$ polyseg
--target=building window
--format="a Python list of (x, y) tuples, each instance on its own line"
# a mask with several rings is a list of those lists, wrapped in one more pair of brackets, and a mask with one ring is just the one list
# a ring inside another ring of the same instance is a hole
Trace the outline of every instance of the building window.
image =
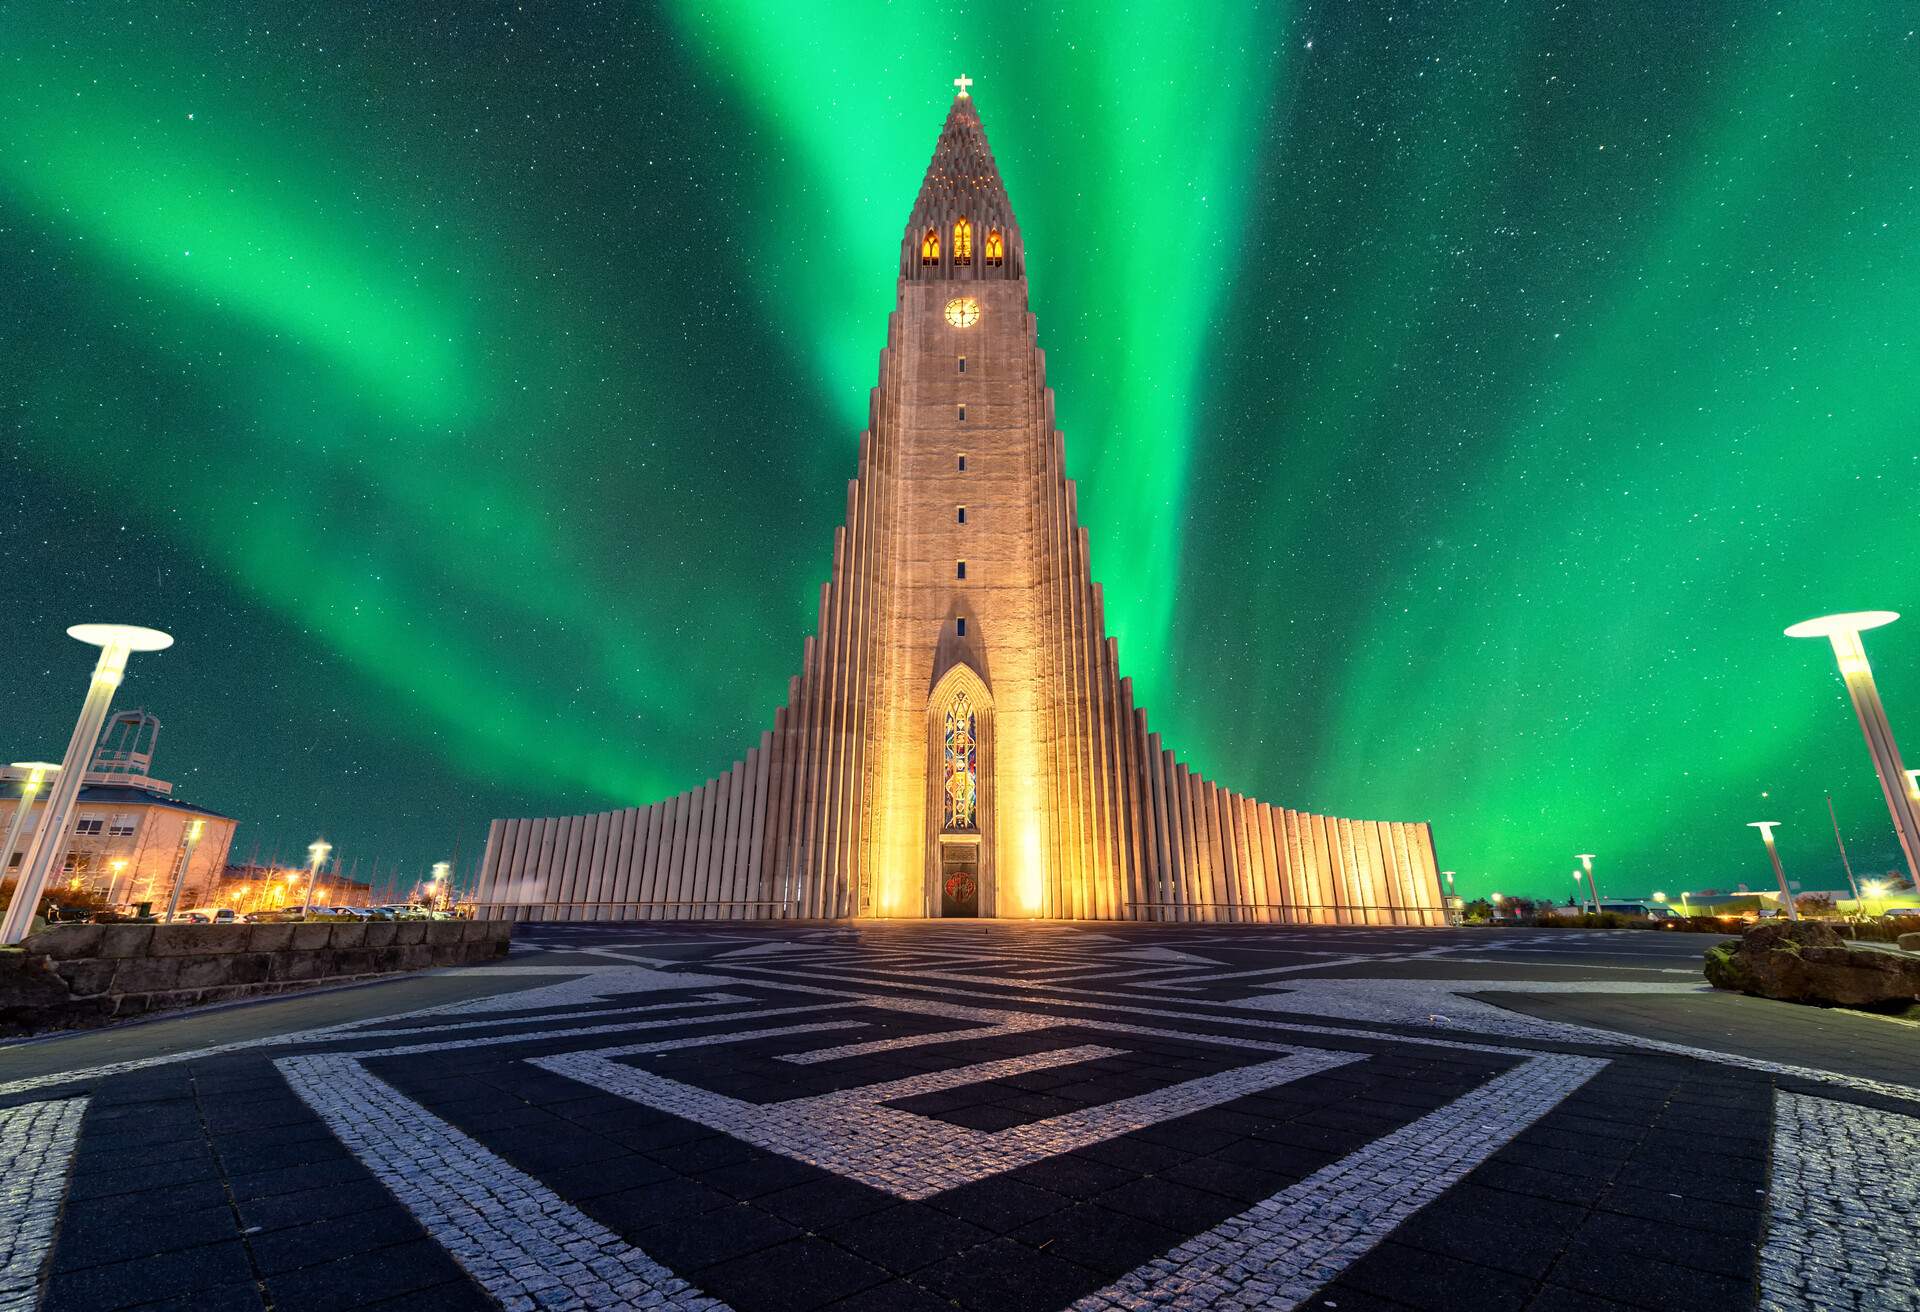
[(956, 620), (956, 635), (963, 638), (966, 634), (966, 621), (964, 617), (958, 617)]
[(1001, 231), (992, 228), (987, 235), (984, 250), (985, 263), (992, 267), (1002, 266), (1004, 262), (1004, 243)]
[(963, 355), (958, 357), (958, 372), (962, 374), (966, 373), (966, 357)]
[(137, 828), (137, 817), (123, 814), (114, 816), (108, 829), (109, 835), (122, 837), (134, 835)]
[(967, 514), (966, 507), (963, 505), (957, 507), (957, 517), (956, 522), (962, 524), (967, 523)]
[(83, 818), (76, 821), (74, 833), (82, 835), (97, 835), (101, 833), (104, 825), (103, 818)]
[(931, 227), (925, 232), (921, 246), (921, 256), (923, 266), (938, 265), (940, 258), (940, 239), (936, 229)]
[(967, 458), (963, 453), (957, 456), (957, 463), (958, 472), (966, 472), (967, 466)]
[(944, 726), (944, 783), (943, 828), (952, 831), (970, 831), (976, 828), (977, 802), (977, 769), (976, 713), (965, 691), (955, 693), (947, 708)]
[(957, 407), (958, 411), (958, 420), (963, 422), (967, 419), (966, 407), (963, 403)]
[(955, 266), (966, 266), (971, 264), (972, 232), (970, 221), (963, 217), (956, 219), (953, 228), (953, 262)]
[(967, 577), (967, 566), (966, 561), (962, 560), (957, 562), (957, 578), (964, 581)]

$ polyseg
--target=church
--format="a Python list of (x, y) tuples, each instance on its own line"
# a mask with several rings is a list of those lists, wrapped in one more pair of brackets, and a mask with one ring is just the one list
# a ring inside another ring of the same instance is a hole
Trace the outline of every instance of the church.
[(1021, 917), (1214, 923), (1441, 924), (1446, 920), (1429, 824), (1329, 818), (1256, 801), (1196, 775), (1150, 730), (1105, 627), (1029, 300), (1022, 236), (963, 76), (902, 237), (895, 307), (817, 622), (772, 728), (729, 771), (691, 791), (642, 807), (591, 814), (493, 821), (474, 903), (479, 917), (547, 920)]

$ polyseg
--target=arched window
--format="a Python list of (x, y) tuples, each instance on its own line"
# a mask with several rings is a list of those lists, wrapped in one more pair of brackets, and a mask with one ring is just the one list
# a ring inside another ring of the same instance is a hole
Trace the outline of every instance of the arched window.
[(953, 227), (953, 261), (956, 266), (970, 265), (972, 248), (972, 228), (968, 219), (961, 217), (956, 220)]
[(998, 267), (1004, 264), (1004, 243), (1001, 231), (992, 228), (986, 237), (984, 251), (985, 264), (992, 267)]
[(936, 228), (927, 228), (927, 235), (920, 239), (920, 264), (940, 264), (940, 231)]
[(943, 829), (950, 831), (969, 831), (976, 828), (977, 802), (977, 767), (976, 713), (965, 691), (955, 693), (947, 708), (944, 729)]

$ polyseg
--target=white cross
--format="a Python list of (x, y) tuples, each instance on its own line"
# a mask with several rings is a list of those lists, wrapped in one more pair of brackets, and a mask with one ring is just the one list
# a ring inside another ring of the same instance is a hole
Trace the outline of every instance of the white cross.
[(973, 80), (963, 73), (960, 77), (956, 78), (953, 83), (958, 89), (958, 95), (963, 98), (969, 97), (968, 87), (973, 84)]

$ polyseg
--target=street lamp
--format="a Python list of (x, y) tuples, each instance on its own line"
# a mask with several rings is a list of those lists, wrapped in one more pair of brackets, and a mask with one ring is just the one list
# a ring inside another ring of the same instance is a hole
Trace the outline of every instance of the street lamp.
[(1776, 821), (1750, 822), (1749, 826), (1760, 830), (1775, 873), (1788, 917), (1796, 921), (1800, 919), (1777, 852), (1772, 830), (1781, 823)]
[(1805, 621), (1785, 629), (1786, 636), (1797, 638), (1826, 637), (1830, 642), (1866, 741), (1907, 865), (1909, 877), (1920, 887), (1920, 807), (1905, 792), (1915, 786), (1902, 764), (1859, 634), (1891, 623), (1900, 617), (1892, 611), (1866, 611), (1825, 616)]
[(173, 922), (194, 851), (202, 835), (204, 821), (196, 819), (187, 825), (182, 850), (172, 884), (166, 920), (169, 925)]
[(1454, 887), (1455, 871), (1441, 871), (1445, 886), (1443, 900), (1447, 922), (1449, 926), (1455, 925), (1454, 900)]
[(121, 876), (130, 862), (124, 858), (115, 858), (108, 863), (111, 871), (111, 875), (107, 893), (107, 902), (109, 910), (118, 904), (115, 894)]
[(31, 813), (33, 802), (43, 786), (47, 775), (58, 772), (61, 767), (56, 764), (35, 761), (12, 763), (14, 769), (25, 769), (28, 773), (22, 784), (22, 792), (13, 817), (0, 850), (0, 879), (5, 877), (27, 818)]
[(1665, 906), (1667, 900), (1667, 895), (1662, 891), (1656, 891), (1652, 893), (1652, 899), (1656, 904)]
[(306, 892), (302, 910), (303, 916), (311, 912), (314, 895), (314, 888), (318, 873), (331, 851), (331, 845), (323, 840), (317, 840), (308, 847), (309, 865)]
[(446, 889), (451, 868), (450, 862), (433, 863), (431, 876), (428, 882), (429, 907), (437, 911), (441, 909), (441, 899)]
[(1582, 885), (1583, 876), (1580, 871), (1576, 870), (1571, 873), (1576, 897), (1571, 903), (1578, 910), (1584, 913), (1584, 908), (1579, 901), (1583, 898)]
[(1500, 908), (1504, 900), (1502, 894), (1495, 892), (1490, 895), (1490, 900), (1494, 913), (1494, 917), (1496, 920), (1500, 919)]
[(1582, 861), (1588, 882), (1591, 887), (1592, 904), (1595, 914), (1600, 913), (1600, 902), (1597, 890), (1597, 883), (1594, 879), (1592, 871), (1592, 864), (1595, 854), (1575, 854), (1577, 859)]
[(34, 838), (29, 845), (11, 906), (0, 926), (0, 943), (15, 944), (26, 936), (49, 875), (62, 864), (70, 839), (71, 812), (114, 695), (122, 680), (128, 658), (133, 651), (162, 651), (173, 644), (172, 636), (154, 629), (123, 625), (85, 624), (69, 627), (68, 637), (101, 648), (75, 728)]

